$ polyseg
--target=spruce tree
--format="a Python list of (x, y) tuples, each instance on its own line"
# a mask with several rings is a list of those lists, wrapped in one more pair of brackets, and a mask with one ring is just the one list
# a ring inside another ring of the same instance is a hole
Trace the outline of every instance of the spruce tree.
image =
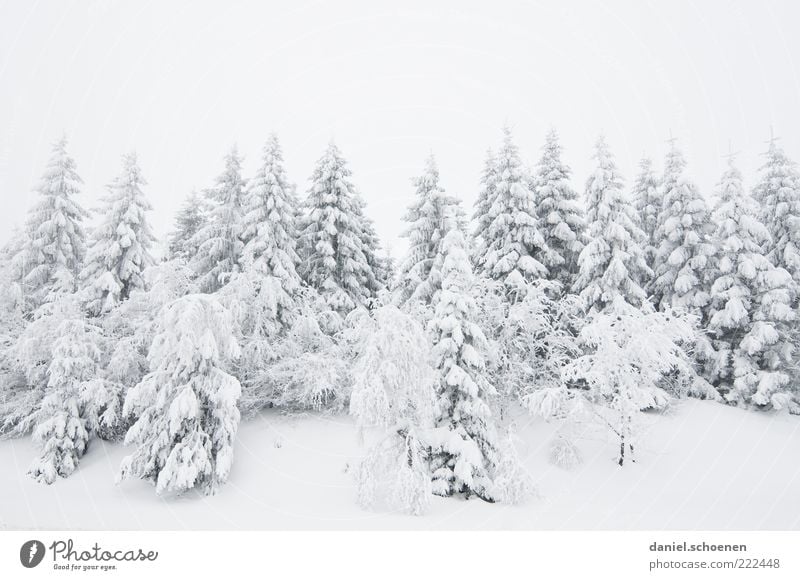
[(208, 218), (192, 239), (192, 244), (197, 247), (197, 252), (191, 262), (192, 267), (198, 275), (198, 284), (201, 291), (211, 293), (225, 285), (241, 268), (243, 245), (243, 208), (245, 184), (241, 174), (241, 158), (235, 145), (224, 158), (225, 170), (217, 177), (215, 186), (206, 192), (211, 206)]
[(448, 216), (458, 215), (463, 223), (463, 211), (460, 206), (460, 199), (445, 194), (445, 190), (439, 183), (439, 173), (435, 159), (432, 155), (426, 160), (423, 174), (412, 181), (416, 187), (416, 198), (403, 218), (409, 225), (402, 235), (409, 240), (409, 247), (406, 257), (401, 265), (397, 293), (401, 302), (412, 299), (429, 303), (435, 294), (441, 287), (441, 246), (446, 232), (445, 227)]
[(48, 380), (46, 394), (42, 401), (33, 435), (34, 441), (41, 447), (42, 455), (33, 462), (28, 474), (40, 483), (52, 484), (58, 477), (67, 477), (76, 469), (78, 462), (86, 450), (89, 439), (85, 391), (87, 384), (98, 375), (100, 354), (97, 344), (97, 337), (82, 320), (66, 320), (58, 326), (58, 337), (53, 346), (52, 359), (48, 368)]
[(27, 311), (33, 310), (44, 303), (56, 300), (58, 295), (75, 292), (77, 285), (77, 278), (85, 256), (85, 235), (83, 221), (89, 215), (78, 203), (74, 197), (80, 192), (82, 181), (77, 173), (75, 161), (67, 154), (67, 137), (63, 137), (53, 144), (52, 153), (37, 190), (40, 197), (29, 212), (25, 230), (25, 242), (20, 253), (15, 260), (19, 264)]
[(547, 269), (541, 261), (548, 250), (536, 214), (534, 196), (522, 165), (517, 147), (514, 143), (509, 129), (505, 127), (503, 144), (497, 156), (497, 178), (495, 198), (491, 211), (492, 219), (485, 231), (479, 234), (486, 242), (486, 254), (476, 266), (485, 277), (504, 282), (509, 297), (513, 299), (524, 291), (526, 283), (548, 275)]
[(719, 184), (718, 201), (711, 220), (716, 226), (714, 238), (718, 251), (715, 261), (715, 278), (711, 284), (708, 328), (716, 356), (710, 379), (729, 402), (782, 408), (795, 406), (793, 399), (797, 390), (791, 387), (788, 368), (791, 363), (792, 347), (789, 332), (796, 316), (790, 304), (790, 275), (782, 268), (777, 268), (767, 259), (763, 248), (769, 239), (769, 233), (758, 217), (758, 210), (752, 198), (744, 192), (741, 175), (730, 155), (729, 165)]
[(706, 202), (694, 184), (684, 174), (686, 163), (682, 154), (672, 139), (670, 149), (667, 155), (662, 183), (663, 207), (659, 217), (656, 238), (657, 248), (652, 289), (655, 304), (663, 308), (669, 305), (675, 308), (683, 308), (700, 314), (708, 301), (706, 274), (714, 249), (708, 238), (713, 231)]
[(351, 172), (335, 143), (330, 143), (325, 153), (318, 162), (311, 178), (312, 183), (306, 204), (308, 209), (304, 228), (300, 236), (303, 265), (302, 272), (305, 281), (320, 292), (331, 309), (344, 315), (358, 306), (367, 306), (375, 296), (377, 279), (369, 258), (371, 251), (366, 242), (374, 232), (366, 231), (362, 202), (350, 180)]
[(775, 266), (786, 270), (793, 276), (793, 298), (797, 298), (800, 281), (800, 174), (795, 163), (787, 157), (775, 138), (769, 141), (769, 148), (765, 155), (766, 161), (761, 168), (761, 177), (754, 190), (754, 196), (761, 208), (761, 219), (771, 236), (764, 246), (768, 257)]
[(294, 307), (294, 302), (302, 282), (297, 270), (300, 262), (296, 249), (298, 209), (293, 185), (288, 180), (284, 167), (282, 150), (276, 135), (271, 135), (264, 148), (261, 164), (256, 174), (249, 182), (245, 199), (245, 209), (242, 239), (246, 241), (244, 252), (244, 262), (247, 269), (259, 278), (274, 277), (281, 292), (275, 297), (279, 311), (276, 315), (285, 325), (289, 323)]
[(438, 495), (448, 496), (457, 493), (474, 494), (488, 501), (494, 501), (493, 473), (498, 461), (498, 445), (494, 420), (487, 401), (496, 392), (485, 376), (484, 350), (487, 341), (476, 323), (477, 307), (471, 293), (473, 278), (463, 234), (455, 227), (449, 230), (442, 245), (443, 260), (442, 287), (435, 303), (435, 315), (429, 326), (433, 339), (434, 368), (437, 374), (438, 415), (432, 445), (433, 492)]
[(644, 235), (636, 224), (635, 211), (624, 194), (622, 180), (613, 157), (603, 137), (597, 141), (594, 157), (597, 167), (587, 182), (586, 195), (589, 202), (587, 213), (591, 220), (589, 226), (589, 241), (579, 256), (579, 272), (574, 288), (586, 302), (590, 309), (601, 310), (613, 302), (617, 295), (633, 306), (641, 306), (647, 296), (641, 285), (651, 273), (645, 261), (641, 245)]
[[(638, 216), (638, 224), (644, 235), (643, 249), (646, 263), (652, 269), (655, 263), (656, 249), (656, 232), (662, 205), (661, 195), (658, 189), (658, 182), (652, 167), (652, 161), (648, 158), (642, 158), (639, 163), (639, 172), (634, 184), (632, 196), (633, 204)], [(652, 282), (648, 279), (647, 286)]]
[(168, 304), (160, 313), (159, 330), (153, 341), (148, 356), (150, 371), (126, 396), (123, 414), (136, 416), (136, 421), (127, 432), (125, 444), (135, 446), (133, 453), (124, 459), (121, 466), (120, 479), (134, 477), (148, 480), (155, 484), (157, 493), (170, 492), (181, 493), (196, 486), (207, 494), (214, 494), (227, 479), (233, 462), (233, 446), (240, 418), (237, 404), (242, 388), (237, 379), (223, 370), (223, 365), (239, 356), (239, 348), (231, 330), (232, 322), (230, 315), (213, 296), (196, 294), (182, 297)]
[(487, 152), (480, 181), (480, 186), (474, 206), (473, 221), (475, 228), (473, 232), (473, 252), (472, 261), (476, 266), (485, 263), (488, 246), (487, 233), (492, 221), (492, 210), (496, 196), (498, 176), (496, 156), (490, 148)]
[(561, 161), (562, 148), (556, 130), (550, 130), (547, 135), (545, 143), (532, 185), (536, 196), (536, 210), (546, 249), (542, 254), (542, 261), (548, 272), (548, 278), (561, 283), (566, 291), (573, 285), (578, 269), (578, 257), (585, 244), (585, 224), (577, 194), (570, 184), (571, 168)]
[(127, 299), (133, 290), (145, 288), (144, 270), (155, 262), (149, 250), (156, 239), (148, 223), (146, 213), (152, 209), (141, 188), (147, 184), (141, 173), (136, 154), (130, 153), (123, 156), (122, 172), (109, 187), (109, 192), (104, 199), (103, 221), (92, 234), (92, 244), (88, 252), (86, 265), (81, 273), (81, 278), (84, 284), (83, 297), (88, 312), (97, 315), (110, 311), (116, 304)]
[(194, 236), (207, 222), (210, 208), (206, 198), (193, 189), (183, 203), (175, 217), (173, 229), (168, 238), (168, 250), (169, 258), (180, 260), (186, 263), (194, 259), (198, 250)]

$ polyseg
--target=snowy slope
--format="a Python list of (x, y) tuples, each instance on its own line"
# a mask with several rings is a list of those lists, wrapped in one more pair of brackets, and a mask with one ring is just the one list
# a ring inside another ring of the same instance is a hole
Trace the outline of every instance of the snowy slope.
[(521, 506), (490, 505), (481, 501), (435, 498), (430, 513), (422, 517), (363, 511), (355, 504), (353, 483), (346, 471), (361, 451), (355, 427), (347, 417), (323, 416), (285, 417), (269, 412), (240, 426), (232, 475), (218, 496), (206, 497), (190, 493), (178, 498), (159, 498), (149, 484), (137, 480), (113, 485), (125, 448), (94, 441), (74, 475), (51, 486), (38, 485), (24, 474), (35, 455), (30, 439), (0, 442), (0, 528), (131, 529), (800, 529), (800, 418), (742, 411), (711, 402), (690, 400), (677, 404), (669, 415), (650, 415), (636, 464), (616, 467), (614, 441), (601, 432), (587, 433), (579, 442), (585, 463), (571, 472), (548, 465), (548, 444), (556, 426), (523, 416), (516, 418), (520, 430), (519, 451), (538, 486), (540, 496)]

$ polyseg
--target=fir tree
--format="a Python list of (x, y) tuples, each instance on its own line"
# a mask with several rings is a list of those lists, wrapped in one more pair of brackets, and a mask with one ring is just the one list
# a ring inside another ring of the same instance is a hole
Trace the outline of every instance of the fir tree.
[(623, 192), (622, 179), (605, 141), (602, 136), (597, 142), (594, 158), (597, 166), (593, 174), (587, 181), (586, 194), (589, 204), (587, 213), (590, 218), (589, 233), (590, 240), (579, 256), (579, 272), (574, 288), (586, 302), (590, 309), (602, 310), (618, 296), (634, 306), (641, 306), (647, 296), (640, 284), (652, 273), (645, 262), (641, 246), (644, 235), (638, 227), (633, 209)]
[(578, 269), (578, 257), (585, 244), (584, 233), (585, 225), (577, 194), (570, 185), (571, 168), (561, 161), (561, 148), (557, 132), (552, 129), (547, 135), (532, 186), (536, 195), (536, 209), (546, 249), (542, 254), (543, 265), (547, 268), (549, 279), (560, 282), (567, 291), (573, 285)]
[(147, 220), (146, 213), (152, 209), (142, 190), (146, 182), (142, 176), (135, 152), (124, 156), (122, 172), (111, 185), (102, 211), (103, 221), (93, 233), (93, 239), (81, 277), (85, 284), (84, 297), (86, 308), (94, 316), (110, 311), (116, 304), (127, 299), (133, 290), (143, 288), (145, 283), (143, 271), (155, 262), (149, 251), (155, 239)]
[(191, 262), (192, 268), (198, 273), (198, 283), (201, 291), (212, 293), (225, 285), (233, 275), (241, 270), (243, 243), (243, 205), (245, 184), (241, 174), (241, 159), (235, 146), (224, 158), (225, 170), (217, 177), (215, 186), (205, 193), (211, 202), (211, 207), (207, 221), (197, 232), (190, 242), (198, 249)]
[(486, 339), (476, 323), (476, 304), (470, 293), (473, 279), (463, 234), (456, 228), (452, 228), (446, 236), (442, 248), (443, 256), (442, 287), (435, 304), (435, 315), (429, 326), (433, 339), (434, 368), (437, 373), (438, 414), (432, 447), (433, 493), (446, 496), (457, 493), (474, 494), (488, 501), (494, 501), (492, 477), (496, 466), (498, 445), (493, 417), (487, 399), (495, 394), (495, 389), (485, 378), (484, 350), (486, 346)]
[[(661, 212), (662, 202), (656, 177), (652, 167), (652, 161), (648, 158), (642, 158), (639, 163), (639, 173), (634, 184), (632, 196), (633, 204), (638, 216), (638, 224), (644, 234), (643, 250), (646, 263), (652, 269), (655, 263), (656, 249), (656, 232), (658, 224), (658, 219)], [(647, 285), (651, 284), (651, 280), (647, 280)]]
[(492, 279), (503, 281), (511, 298), (522, 292), (526, 283), (548, 275), (547, 269), (541, 261), (548, 251), (535, 210), (534, 195), (530, 188), (522, 165), (517, 147), (513, 142), (510, 130), (506, 128), (504, 132), (504, 143), (497, 156), (497, 178), (495, 198), (491, 210), (492, 221), (480, 235), (486, 242), (486, 254), (477, 266), (483, 275)]
[(187, 197), (175, 218), (173, 231), (169, 234), (168, 247), (169, 259), (177, 259), (187, 263), (197, 255), (198, 248), (194, 236), (208, 221), (210, 208), (206, 199), (194, 189)]
[(38, 187), (39, 198), (29, 213), (25, 230), (26, 240), (16, 260), (19, 264), (28, 311), (34, 309), (40, 305), (57, 299), (57, 295), (74, 292), (77, 286), (77, 279), (85, 254), (85, 235), (82, 221), (89, 215), (75, 200), (83, 180), (77, 174), (75, 162), (66, 152), (67, 138), (63, 137), (53, 144), (51, 156)]
[(309, 212), (300, 240), (303, 262), (302, 272), (306, 282), (321, 293), (330, 307), (335, 311), (344, 314), (359, 306), (367, 306), (374, 297), (377, 280), (369, 257), (371, 250), (365, 242), (371, 235), (371, 231), (365, 231), (362, 202), (350, 180), (351, 173), (336, 145), (331, 143), (312, 174), (312, 183), (307, 202)]
[(666, 159), (664, 176), (662, 182), (663, 206), (659, 219), (656, 236), (657, 248), (654, 271), (653, 292), (656, 305), (683, 308), (698, 313), (707, 305), (708, 295), (704, 276), (714, 249), (709, 242), (709, 236), (713, 227), (710, 223), (707, 205), (697, 188), (684, 174), (686, 162), (673, 141)]
[(82, 320), (65, 320), (58, 328), (58, 338), (53, 345), (53, 356), (47, 371), (48, 377), (47, 392), (42, 402), (33, 436), (34, 440), (41, 447), (42, 455), (35, 460), (29, 471), (30, 476), (42, 483), (51, 484), (59, 477), (67, 477), (76, 469), (78, 462), (86, 450), (89, 439), (85, 392), (87, 385), (97, 376), (100, 353), (96, 344), (96, 337)]
[(223, 370), (222, 364), (239, 356), (239, 349), (231, 331), (231, 317), (213, 296), (189, 295), (173, 301), (161, 311), (159, 332), (154, 339), (148, 356), (150, 371), (126, 396), (123, 413), (137, 418), (126, 435), (125, 442), (137, 448), (122, 461), (120, 479), (135, 477), (154, 482), (157, 493), (170, 492), (181, 493), (196, 486), (211, 495), (227, 480), (233, 461), (233, 445), (240, 418), (237, 404), (241, 391), (239, 381)]
[(800, 174), (795, 163), (787, 157), (775, 138), (771, 138), (765, 162), (761, 169), (761, 178), (754, 190), (754, 196), (761, 208), (761, 218), (771, 236), (764, 246), (768, 257), (775, 266), (784, 269), (790, 273), (793, 279), (793, 299), (797, 298), (800, 281)]
[(473, 233), (473, 262), (476, 266), (485, 263), (488, 246), (486, 235), (493, 219), (492, 210), (496, 196), (498, 177), (496, 156), (490, 148), (487, 152), (480, 181), (480, 188), (474, 205), (473, 222), (475, 226)]
[(793, 395), (787, 368), (791, 363), (792, 347), (788, 331), (796, 318), (790, 303), (790, 275), (782, 268), (775, 268), (765, 256), (763, 248), (769, 240), (769, 232), (757, 218), (758, 210), (753, 200), (744, 192), (741, 175), (730, 156), (729, 165), (720, 182), (718, 203), (711, 221), (716, 224), (715, 239), (717, 249), (715, 278), (711, 286), (708, 329), (717, 356), (711, 379), (729, 402), (794, 409)]
[(398, 296), (401, 302), (411, 299), (420, 300), (428, 304), (441, 286), (441, 247), (446, 231), (446, 223), (448, 216), (457, 215), (463, 223), (463, 211), (460, 206), (460, 200), (446, 194), (444, 189), (439, 183), (439, 173), (435, 158), (431, 155), (426, 161), (423, 175), (413, 180), (416, 187), (416, 198), (403, 219), (410, 224), (403, 234), (409, 241), (409, 249), (405, 259), (401, 265), (398, 287)]

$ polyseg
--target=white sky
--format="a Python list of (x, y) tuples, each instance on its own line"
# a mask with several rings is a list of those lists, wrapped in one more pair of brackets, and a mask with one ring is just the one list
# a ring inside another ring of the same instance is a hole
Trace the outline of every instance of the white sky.
[(771, 124), (790, 155), (800, 161), (800, 2), (772, 1), (454, 2), (413, 1), (391, 2), (262, 2), (14, 0), (0, 5), (0, 241), (5, 241), (12, 225), (22, 223), (53, 140), (66, 130), (85, 186), (81, 201), (91, 208), (118, 170), (122, 153), (135, 147), (149, 184), (147, 192), (155, 208), (151, 218), (158, 235), (165, 235), (183, 198), (193, 187), (207, 187), (222, 167), (222, 156), (234, 141), (245, 155), (247, 176), (252, 173), (267, 135), (275, 129), (281, 137), (290, 177), (304, 193), (314, 163), (333, 136), (347, 158), (384, 242), (402, 252), (400, 216), (414, 195), (410, 180), (431, 150), (438, 156), (444, 187), (472, 205), (486, 148), (496, 145), (505, 121), (513, 127), (527, 163), (535, 163), (546, 130), (554, 125), (561, 133), (566, 159), (575, 171), (574, 186), (581, 191), (590, 163), (591, 145), (603, 129), (630, 184), (638, 158), (646, 151), (660, 168), (670, 130), (689, 159), (689, 173), (710, 194), (722, 168), (729, 141), (740, 154), (740, 164), (750, 185)]

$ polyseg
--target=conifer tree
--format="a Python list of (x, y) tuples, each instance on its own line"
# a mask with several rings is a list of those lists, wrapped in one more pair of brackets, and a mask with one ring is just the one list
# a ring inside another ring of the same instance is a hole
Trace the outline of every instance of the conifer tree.
[(83, 298), (88, 312), (97, 315), (110, 311), (116, 304), (127, 299), (133, 290), (145, 288), (144, 270), (155, 262), (149, 250), (156, 239), (149, 226), (146, 213), (152, 209), (141, 188), (147, 183), (142, 176), (136, 154), (131, 153), (124, 155), (122, 172), (109, 187), (109, 192), (104, 199), (103, 221), (93, 233), (86, 265), (80, 275), (84, 283)]
[(331, 309), (343, 315), (359, 306), (367, 306), (375, 296), (376, 276), (368, 257), (371, 250), (365, 242), (372, 233), (365, 230), (362, 202), (350, 180), (351, 173), (336, 144), (330, 143), (323, 157), (319, 160), (311, 178), (312, 182), (307, 201), (308, 213), (300, 239), (303, 264), (302, 273), (306, 282), (320, 292)]
[(771, 138), (766, 156), (766, 161), (761, 168), (761, 178), (754, 190), (754, 196), (761, 208), (761, 219), (771, 236), (764, 246), (768, 257), (775, 266), (784, 269), (790, 273), (793, 279), (792, 297), (796, 300), (800, 283), (800, 173), (795, 162), (789, 159), (775, 138)]
[(534, 198), (522, 165), (517, 147), (514, 143), (509, 129), (505, 127), (503, 145), (497, 155), (497, 178), (495, 198), (491, 211), (492, 220), (485, 231), (480, 234), (486, 242), (486, 254), (476, 266), (484, 276), (501, 281), (505, 284), (510, 298), (523, 292), (526, 282), (549, 275), (541, 260), (548, 251), (536, 214)]
[(709, 377), (729, 402), (781, 408), (797, 408), (796, 389), (792, 388), (788, 371), (793, 350), (789, 330), (797, 317), (790, 303), (791, 276), (782, 268), (775, 268), (765, 256), (763, 247), (769, 242), (769, 232), (757, 218), (758, 209), (752, 199), (744, 192), (741, 175), (730, 155), (729, 165), (720, 182), (718, 202), (711, 221), (717, 225), (714, 238), (718, 251), (715, 261), (715, 278), (711, 286), (708, 329), (716, 355), (716, 364)]
[(585, 225), (577, 194), (570, 185), (571, 168), (561, 161), (562, 148), (556, 131), (552, 130), (547, 134), (545, 143), (532, 185), (536, 196), (536, 210), (546, 249), (542, 254), (543, 265), (547, 268), (549, 279), (560, 282), (566, 291), (573, 285), (578, 269), (578, 257), (585, 244), (584, 234)]
[(300, 262), (296, 249), (298, 208), (293, 186), (286, 176), (281, 146), (276, 135), (272, 135), (265, 144), (261, 164), (256, 174), (249, 182), (246, 194), (243, 235), (242, 239), (246, 242), (243, 256), (245, 267), (253, 280), (253, 288), (256, 293), (268, 292), (262, 282), (269, 278), (273, 289), (276, 317), (284, 327), (290, 324), (295, 307), (295, 301), (302, 282), (297, 270)]
[(173, 229), (169, 236), (168, 243), (169, 258), (181, 260), (186, 263), (194, 259), (198, 250), (194, 236), (208, 221), (210, 208), (206, 198), (193, 189), (185, 200), (175, 217)]
[(29, 212), (25, 230), (25, 242), (15, 261), (19, 264), (27, 310), (34, 310), (40, 305), (57, 299), (57, 295), (75, 292), (77, 285), (77, 278), (85, 256), (85, 235), (83, 221), (89, 215), (78, 203), (74, 197), (80, 192), (82, 181), (77, 173), (75, 161), (67, 153), (67, 138), (63, 137), (53, 144), (51, 155), (37, 190), (40, 197)]
[(498, 461), (498, 445), (495, 424), (487, 400), (495, 394), (495, 388), (486, 380), (484, 357), (486, 339), (476, 323), (476, 304), (470, 293), (473, 279), (463, 234), (458, 228), (450, 228), (442, 246), (443, 255), (442, 288), (436, 300), (434, 317), (429, 326), (433, 339), (434, 368), (437, 372), (438, 416), (432, 444), (433, 493), (445, 496), (464, 492), (467, 496), (474, 494), (488, 501), (494, 501), (493, 473)]
[(148, 480), (155, 484), (157, 493), (170, 492), (181, 493), (196, 486), (207, 494), (214, 494), (227, 479), (233, 462), (233, 445), (240, 418), (237, 403), (241, 393), (240, 381), (222, 369), (225, 363), (238, 357), (239, 348), (231, 330), (232, 322), (230, 315), (213, 296), (197, 294), (182, 297), (165, 306), (160, 315), (159, 331), (154, 339), (148, 356), (150, 371), (126, 396), (123, 413), (137, 418), (128, 431), (124, 443), (136, 446), (132, 454), (123, 459), (119, 479), (134, 477)]
[[(658, 187), (657, 179), (652, 167), (652, 161), (648, 158), (642, 158), (639, 163), (639, 172), (633, 187), (632, 200), (638, 216), (638, 224), (644, 235), (643, 251), (646, 263), (651, 269), (654, 267), (656, 251), (656, 232), (662, 205), (661, 197)], [(651, 280), (647, 280), (647, 285), (651, 284)]]
[(243, 208), (245, 184), (241, 174), (241, 158), (235, 145), (224, 158), (225, 170), (217, 177), (215, 186), (206, 192), (211, 207), (208, 218), (192, 239), (192, 244), (197, 247), (197, 252), (191, 262), (192, 268), (198, 273), (198, 283), (201, 291), (211, 293), (225, 285), (233, 275), (241, 271), (243, 245)]
[(51, 484), (59, 477), (67, 477), (75, 470), (80, 459), (86, 450), (89, 439), (85, 394), (86, 387), (97, 375), (100, 356), (96, 336), (81, 319), (63, 321), (58, 328), (58, 338), (53, 345), (53, 356), (48, 368), (48, 379), (46, 395), (42, 401), (33, 435), (34, 440), (41, 448), (43, 454), (33, 462), (28, 474), (41, 483)]
[(672, 139), (670, 149), (667, 155), (662, 183), (663, 207), (659, 217), (656, 239), (657, 248), (652, 289), (655, 304), (663, 309), (667, 304), (677, 308), (684, 308), (699, 314), (708, 302), (705, 275), (715, 248), (708, 241), (713, 227), (710, 223), (707, 205), (697, 188), (684, 174), (686, 163), (682, 154)]
[(497, 158), (490, 148), (487, 152), (481, 177), (478, 195), (474, 205), (473, 222), (475, 226), (472, 237), (473, 245), (473, 253), (472, 260), (474, 265), (479, 265), (485, 263), (488, 246), (487, 233), (492, 221), (492, 210), (496, 195), (498, 177), (497, 168)]
[(409, 241), (409, 250), (400, 268), (400, 279), (398, 285), (398, 296), (401, 302), (411, 299), (420, 300), (428, 304), (441, 286), (441, 245), (444, 239), (447, 216), (457, 215), (463, 222), (463, 211), (460, 206), (460, 199), (445, 194), (445, 190), (439, 183), (439, 173), (435, 159), (432, 155), (426, 160), (423, 175), (413, 180), (416, 187), (416, 198), (403, 219), (410, 224), (403, 234)]
[(589, 233), (590, 240), (579, 256), (579, 273), (574, 288), (583, 298), (590, 309), (601, 310), (619, 296), (633, 306), (641, 306), (647, 296), (641, 285), (651, 272), (645, 262), (641, 245), (644, 235), (636, 224), (635, 212), (623, 192), (622, 180), (613, 157), (603, 137), (596, 142), (594, 158), (598, 167), (587, 181), (586, 194), (589, 204), (586, 212), (590, 218)]

